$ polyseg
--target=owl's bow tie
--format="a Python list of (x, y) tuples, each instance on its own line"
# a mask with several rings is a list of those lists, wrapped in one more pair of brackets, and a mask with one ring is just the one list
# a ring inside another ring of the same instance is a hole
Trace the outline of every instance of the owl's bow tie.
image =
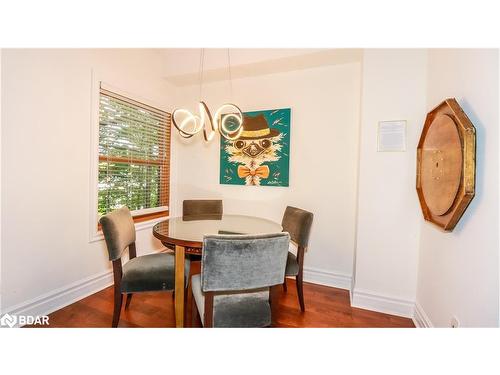
[(251, 169), (247, 167), (239, 165), (241, 166), (238, 166), (237, 174), (238, 172), (238, 177), (243, 178), (247, 177), (248, 176), (257, 176), (263, 178), (268, 178), (270, 171), (268, 166), (267, 165), (261, 166), (255, 169)]

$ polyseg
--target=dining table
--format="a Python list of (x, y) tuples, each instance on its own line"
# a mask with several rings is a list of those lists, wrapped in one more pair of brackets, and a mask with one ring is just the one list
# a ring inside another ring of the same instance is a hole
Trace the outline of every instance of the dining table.
[(253, 216), (229, 214), (218, 215), (214, 214), (204, 215), (194, 215), (178, 217), (170, 217), (165, 220), (158, 223), (153, 227), (153, 235), (162, 242), (163, 245), (175, 251), (175, 315), (176, 327), (184, 327), (184, 320), (185, 266), (185, 254), (202, 255), (204, 235), (255, 235), (282, 232), (282, 226), (274, 221), (259, 217)]

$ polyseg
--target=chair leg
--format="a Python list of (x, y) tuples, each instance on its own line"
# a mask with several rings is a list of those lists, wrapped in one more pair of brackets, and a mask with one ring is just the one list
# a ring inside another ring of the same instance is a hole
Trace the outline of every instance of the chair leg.
[(302, 272), (298, 272), (300, 273), (296, 276), (296, 281), (297, 291), (300, 307), (303, 312), (305, 311), (304, 297), (303, 294), (303, 276)]
[(271, 310), (271, 323), (270, 327), (274, 327), (276, 323), (278, 310), (278, 293), (279, 283), (278, 285), (272, 286), (269, 289), (269, 302)]
[(191, 328), (198, 327), (200, 323), (201, 325), (201, 319), (199, 316), (198, 309), (196, 303), (195, 303), (193, 294), (191, 293), (190, 297), (191, 313)]
[(112, 326), (113, 328), (118, 326), (122, 304), (123, 296), (121, 293), (120, 289), (115, 287), (114, 296), (114, 308)]
[(287, 282), (286, 275), (284, 281), (282, 285), (283, 285), (283, 288), (284, 292), (287, 292)]
[(199, 312), (197, 307), (195, 303), (193, 301), (193, 306), (191, 318), (192, 318), (191, 327), (194, 328), (198, 328), (203, 327), (202, 319)]
[(125, 309), (126, 311), (129, 307), (133, 294), (131, 293), (127, 294), (127, 296), (125, 305)]

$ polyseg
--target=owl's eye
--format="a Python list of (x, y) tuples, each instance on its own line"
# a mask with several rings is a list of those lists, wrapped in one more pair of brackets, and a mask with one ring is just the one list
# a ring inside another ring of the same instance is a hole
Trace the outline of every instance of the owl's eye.
[(266, 149), (270, 147), (271, 145), (271, 141), (267, 139), (263, 139), (265, 140), (261, 140), (260, 143), (261, 147)]
[(233, 145), (234, 145), (235, 148), (240, 149), (244, 148), (246, 144), (247, 143), (241, 140), (236, 140), (238, 141), (235, 141)]

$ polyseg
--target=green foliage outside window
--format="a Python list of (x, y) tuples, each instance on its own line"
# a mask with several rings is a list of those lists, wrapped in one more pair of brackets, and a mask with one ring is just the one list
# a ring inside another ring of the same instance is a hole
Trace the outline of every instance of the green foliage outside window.
[(161, 206), (162, 182), (162, 165), (166, 156), (165, 147), (166, 121), (159, 114), (106, 95), (101, 94), (100, 101), (98, 194), (98, 211), (99, 216), (125, 205), (131, 210), (137, 210)]

